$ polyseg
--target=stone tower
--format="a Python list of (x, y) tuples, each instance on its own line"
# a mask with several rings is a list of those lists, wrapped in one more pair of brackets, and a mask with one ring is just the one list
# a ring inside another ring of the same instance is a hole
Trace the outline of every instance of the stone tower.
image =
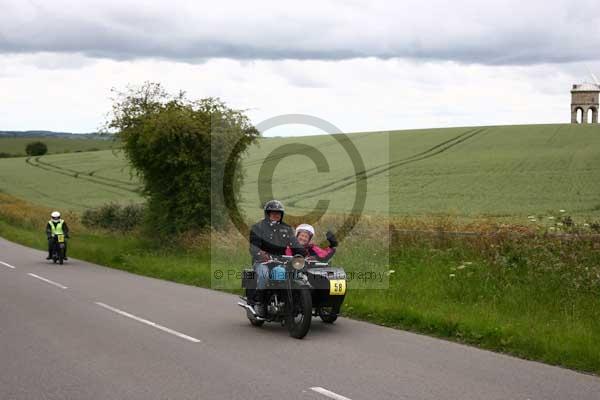
[(588, 116), (591, 112), (591, 123), (598, 123), (599, 100), (600, 94), (600, 84), (585, 83), (580, 84), (574, 84), (571, 91), (572, 98), (571, 105), (571, 123), (588, 123)]

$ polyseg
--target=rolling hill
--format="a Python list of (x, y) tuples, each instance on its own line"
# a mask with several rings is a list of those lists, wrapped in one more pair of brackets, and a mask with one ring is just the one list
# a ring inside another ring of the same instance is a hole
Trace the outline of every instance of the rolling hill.
[[(329, 201), (329, 209), (337, 213), (347, 212), (352, 209), (356, 196), (356, 183), (366, 184), (364, 213), (373, 214), (386, 214), (414, 216), (451, 214), (460, 217), (518, 218), (565, 209), (572, 215), (593, 218), (600, 218), (600, 126), (586, 125), (525, 125), (517, 126), (475, 127), (358, 133), (341, 136), (320, 136), (285, 138), (265, 138), (252, 148), (245, 159), (246, 177), (242, 192), (244, 200), (242, 207), (253, 217), (259, 215), (260, 192), (264, 194), (272, 181), (273, 196), (284, 200), (292, 213), (304, 213), (320, 200)], [(142, 202), (137, 181), (131, 174), (121, 152), (97, 151), (79, 153), (50, 155), (35, 159), (17, 158), (0, 160), (0, 190), (42, 205), (71, 208), (78, 211), (110, 201), (127, 202)], [(309, 154), (322, 153), (326, 162), (320, 173), (309, 156), (296, 154), (299, 149)]]

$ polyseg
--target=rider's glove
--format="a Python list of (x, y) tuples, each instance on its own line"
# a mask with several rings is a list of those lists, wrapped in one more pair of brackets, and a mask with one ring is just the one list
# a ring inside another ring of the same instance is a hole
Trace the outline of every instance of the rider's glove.
[(270, 260), (270, 256), (268, 253), (261, 250), (261, 251), (258, 252), (257, 256), (257, 260), (262, 263), (267, 262)]
[(327, 240), (329, 241), (330, 247), (336, 247), (338, 246), (338, 242), (335, 236), (332, 231), (327, 231), (326, 236)]

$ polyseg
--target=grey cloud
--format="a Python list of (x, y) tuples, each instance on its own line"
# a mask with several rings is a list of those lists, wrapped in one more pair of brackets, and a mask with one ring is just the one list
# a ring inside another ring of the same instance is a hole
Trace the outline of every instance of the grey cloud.
[(301, 7), (282, 11), (279, 2), (268, 3), (264, 9), (256, 11), (245, 2), (223, 1), (213, 7), (223, 7), (220, 13), (199, 2), (195, 9), (176, 1), (164, 5), (141, 2), (127, 6), (117, 2), (92, 2), (90, 6), (73, 9), (60, 2), (28, 3), (24, 6), (0, 0), (3, 13), (0, 17), (0, 53), (28, 53), (45, 52), (82, 54), (86, 56), (122, 60), (145, 58), (161, 58), (195, 63), (218, 57), (245, 60), (259, 59), (332, 60), (371, 57), (386, 59), (405, 58), (420, 60), (439, 60), (496, 65), (517, 65), (570, 62), (600, 59), (600, 4), (594, 1), (581, 1), (576, 4), (566, 0), (549, 4), (544, 1), (498, 2), (494, 5), (468, 0), (450, 3), (441, 1), (399, 3), (307, 2)]

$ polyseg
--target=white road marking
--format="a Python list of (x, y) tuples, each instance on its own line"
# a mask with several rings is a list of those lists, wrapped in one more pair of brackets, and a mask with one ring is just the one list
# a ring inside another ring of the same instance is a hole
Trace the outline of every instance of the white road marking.
[(32, 273), (29, 273), (27, 274), (35, 278), (58, 287), (62, 289), (66, 289), (69, 288), (61, 284), (48, 279), (37, 275)]
[(99, 306), (114, 312), (121, 315), (142, 323), (153, 327), (168, 333), (192, 342), (197, 343), (201, 342), (200, 340), (168, 328), (147, 320), (136, 316), (103, 303), (99, 302), (94, 303)]
[(0, 261), (0, 265), (1, 264), (9, 268), (14, 269), (15, 269), (15, 267), (7, 263)]
[(318, 393), (335, 400), (352, 400), (349, 398), (330, 391), (321, 387), (311, 387), (310, 389)]

